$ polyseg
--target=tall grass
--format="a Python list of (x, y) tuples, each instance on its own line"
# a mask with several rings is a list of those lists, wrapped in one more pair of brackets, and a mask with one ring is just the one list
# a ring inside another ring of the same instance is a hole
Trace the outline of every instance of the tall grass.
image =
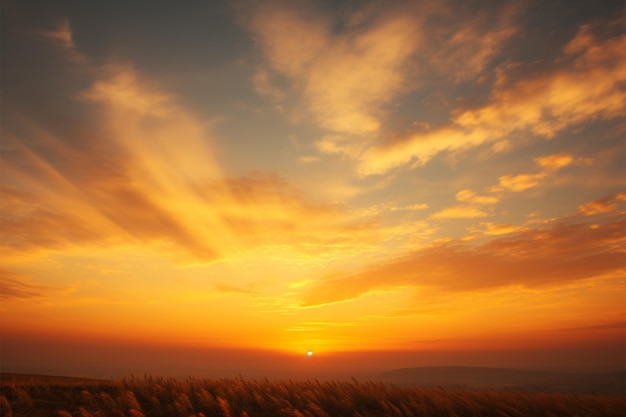
[(626, 415), (625, 396), (557, 394), (486, 390), (455, 390), (415, 388), (402, 388), (377, 382), (360, 383), (356, 381), (346, 382), (290, 381), (274, 382), (245, 380), (241, 378), (215, 380), (190, 378), (185, 380), (147, 376), (126, 378), (120, 381), (96, 382), (61, 379), (3, 379), (0, 383), (0, 411), (2, 416), (16, 416), (109, 417), (161, 417), (207, 417), (211, 416), (232, 417), (368, 417), (383, 416), (400, 417), (417, 416), (424, 417), (447, 416), (467, 417), (472, 416), (498, 417), (567, 416), (609, 417)]

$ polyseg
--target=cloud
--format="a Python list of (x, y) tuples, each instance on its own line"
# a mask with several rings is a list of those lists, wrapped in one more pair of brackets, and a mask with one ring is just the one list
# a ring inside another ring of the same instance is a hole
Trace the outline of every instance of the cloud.
[(623, 246), (626, 239), (623, 232), (626, 221), (620, 220), (592, 225), (585, 223), (583, 217), (574, 217), (570, 219), (551, 222), (547, 228), (522, 230), (490, 241), (480, 246), (472, 247), (460, 241), (447, 241), (416, 250), (412, 253), (356, 274), (350, 274), (323, 280), (316, 286), (309, 286), (302, 294), (302, 306), (309, 307), (359, 298), (367, 293), (403, 287), (428, 287), (446, 291), (460, 292), (486, 290), (501, 287), (521, 286), (531, 288), (566, 285), (572, 282), (612, 274), (625, 272)]
[(252, 80), (255, 90), (257, 93), (271, 97), (274, 101), (279, 102), (285, 97), (285, 93), (279, 88), (275, 84), (275, 82), (273, 82), (271, 74), (264, 70), (260, 68), (253, 76)]
[(487, 213), (473, 206), (468, 206), (458, 205), (456, 206), (447, 207), (438, 212), (433, 214), (430, 218), (437, 219), (456, 219), (467, 218), (465, 219), (487, 217), (488, 215)]
[(580, 205), (579, 208), (579, 212), (584, 215), (589, 216), (599, 214), (608, 213), (617, 210), (621, 203), (621, 202), (626, 201), (626, 193), (622, 192), (615, 195), (609, 196)]
[(476, 195), (476, 193), (471, 190), (461, 190), (456, 195), (456, 200), (462, 202), (474, 204), (495, 204), (499, 201), (495, 196), (480, 196)]
[(486, 228), (483, 233), (486, 235), (500, 235), (520, 232), (528, 230), (528, 228), (524, 226), (521, 226), (509, 224), (495, 224), (487, 222), (488, 223), (482, 223), (480, 224)]
[(617, 329), (626, 329), (626, 322), (622, 321), (620, 322), (614, 322), (594, 325), (588, 326), (584, 326), (564, 328), (554, 329), (560, 331), (597, 331)]
[(356, 158), (361, 152), (363, 148), (363, 144), (351, 141), (346, 137), (342, 135), (330, 134), (332, 135), (326, 135), (314, 143), (317, 150), (323, 153), (330, 154), (340, 155), (344, 157)]
[(62, 100), (73, 97), (71, 104), (80, 112), (80, 119), (69, 116), (63, 123), (51, 124), (22, 110), (9, 109), (18, 115), (3, 130), (3, 179), (0, 223), (7, 236), (0, 243), (5, 253), (16, 256), (83, 248), (87, 245), (139, 245), (150, 250), (167, 250), (169, 256), (185, 261), (206, 263), (222, 259), (232, 259), (254, 248), (265, 247), (283, 247), (284, 256), (310, 256), (311, 252), (323, 256), (341, 256), (370, 247), (377, 238), (368, 234), (378, 223), (354, 217), (340, 206), (315, 203), (294, 186), (276, 175), (260, 173), (234, 178), (225, 178), (212, 150), (214, 120), (204, 120), (191, 112), (163, 87), (138, 72), (130, 65), (112, 62), (102, 66), (90, 65), (90, 70), (81, 75), (91, 78), (84, 83), (90, 86), (81, 91), (57, 92)]
[[(219, 170), (206, 143), (206, 127), (165, 94), (140, 80), (132, 68), (110, 65), (97, 71), (97, 78), (91, 87), (77, 96), (87, 104), (86, 110), (90, 126), (85, 126), (83, 121), (77, 122), (84, 130), (75, 129), (59, 132), (30, 122), (20, 127), (20, 135), (10, 135), (15, 150), (5, 161), (9, 184), (13, 183), (16, 190), (27, 189), (39, 200), (39, 210), (30, 212), (25, 227), (12, 233), (11, 244), (15, 250), (15, 239), (26, 245), (58, 250), (50, 243), (63, 240), (67, 244), (79, 244), (89, 238), (106, 240), (155, 242), (166, 241), (175, 244), (198, 259), (211, 260), (218, 256), (216, 250), (182, 217), (173, 212), (172, 202), (189, 202), (189, 183), (218, 175)], [(15, 219), (8, 219), (8, 225), (20, 226)], [(178, 138), (185, 138), (183, 146)]]
[(37, 31), (38, 34), (50, 40), (64, 51), (68, 59), (73, 63), (79, 65), (87, 65), (88, 61), (87, 57), (78, 50), (76, 43), (74, 40), (74, 32), (68, 18), (64, 18), (59, 20), (56, 28), (49, 30)]
[[(80, 217), (72, 215), (49, 206), (40, 198), (34, 195), (9, 186), (3, 185), (0, 189), (0, 221), (3, 236), (0, 242), (0, 247), (8, 254), (47, 248), (61, 249), (69, 244), (89, 244), (103, 239), (103, 234), (99, 229), (81, 221)], [(9, 163), (11, 157), (5, 154), (5, 169)]]
[(310, 164), (314, 163), (319, 162), (320, 158), (318, 156), (310, 155), (303, 155), (305, 156), (300, 156), (298, 159), (299, 162), (305, 164)]
[(392, 211), (407, 211), (424, 210), (429, 208), (429, 205), (425, 203), (418, 203), (420, 204), (416, 204), (399, 207), (395, 207), (395, 206), (390, 209)]
[(538, 165), (543, 168), (547, 171), (556, 171), (560, 169), (573, 163), (574, 159), (571, 155), (567, 154), (555, 154), (542, 157), (534, 159)]
[[(409, 164), (413, 167), (424, 164), (442, 152), (461, 152), (489, 142), (499, 143), (513, 134), (528, 134), (538, 138), (551, 138), (566, 128), (590, 121), (614, 119), (625, 115), (626, 91), (620, 87), (626, 80), (626, 61), (622, 52), (626, 47), (626, 36), (622, 34), (605, 39), (600, 38), (591, 26), (582, 26), (577, 36), (563, 48), (561, 54), (547, 68), (530, 72), (520, 63), (505, 62), (496, 68), (496, 79), (487, 103), (477, 108), (457, 109), (448, 123), (406, 135), (402, 139), (387, 142), (367, 149), (360, 155), (357, 169), (358, 175), (365, 176), (385, 173), (391, 169)], [(519, 183), (533, 184), (534, 178), (510, 179)], [(546, 164), (560, 162), (545, 160)]]
[[(81, 90), (52, 90), (71, 109), (61, 122), (52, 124), (36, 115), (39, 108), (12, 109), (9, 103), (5, 110), (15, 112), (10, 124), (3, 124), (3, 179), (0, 221), (7, 236), (0, 244), (7, 255), (22, 259), (31, 255), (71, 250), (86, 247), (139, 246), (148, 250), (164, 251), (178, 261), (207, 263), (222, 259), (233, 260), (251, 250), (261, 249), (277, 257), (310, 258), (312, 253), (330, 259), (369, 250), (379, 237), (369, 232), (378, 227), (377, 221), (355, 217), (341, 206), (316, 203), (286, 180), (271, 173), (257, 173), (226, 179), (212, 149), (214, 120), (194, 114), (162, 85), (139, 72), (130, 64), (113, 61), (100, 65), (86, 58), (76, 60), (66, 53), (66, 58), (79, 69)], [(77, 53), (69, 20), (64, 20), (57, 30), (43, 34), (63, 50)], [(256, 82), (258, 88), (274, 88), (276, 72), (260, 68)], [(278, 90), (266, 90), (277, 100), (281, 99)], [(301, 163), (313, 163), (317, 157), (302, 158)], [(64, 72), (54, 75), (62, 81), (69, 75)]]
[(469, 3), (460, 2), (455, 4), (451, 3), (445, 11), (440, 12), (446, 21), (445, 25), (430, 29), (432, 34), (429, 38), (429, 44), (437, 46), (427, 54), (433, 65), (440, 73), (449, 74), (457, 82), (473, 79), (484, 71), (492, 58), (499, 53), (506, 42), (520, 30), (516, 20), (523, 7), (522, 3), (503, 3), (488, 11), (478, 9)]
[[(268, 69), (289, 79), (293, 88), (302, 98), (302, 104), (321, 126), (332, 131), (356, 134), (375, 132), (381, 126), (376, 109), (403, 89), (405, 78), (405, 64), (419, 43), (416, 21), (412, 17), (380, 8), (376, 10), (363, 10), (346, 18), (341, 31), (333, 31), (332, 27), (336, 22), (311, 3), (300, 3), (296, 6), (287, 2), (250, 3), (245, 12), (244, 24), (254, 35), (267, 61)], [(275, 90), (267, 86), (268, 71), (259, 71), (254, 81), (258, 92), (277, 97)]]
[(43, 36), (56, 42), (62, 47), (68, 50), (72, 50), (76, 47), (73, 38), (73, 32), (68, 19), (64, 18), (65, 19), (60, 20), (57, 27), (54, 29), (40, 32)]
[(546, 175), (543, 171), (542, 173), (534, 174), (504, 175), (506, 176), (500, 176), (498, 185), (490, 188), (491, 191), (496, 191), (507, 190), (515, 192), (520, 192), (537, 186)]
[(0, 298), (4, 301), (14, 301), (38, 299), (46, 298), (50, 296), (68, 291), (68, 289), (61, 288), (44, 285), (27, 283), (28, 277), (22, 274), (10, 271), (4, 269), (0, 269)]
[(490, 191), (495, 192), (505, 190), (516, 192), (520, 192), (538, 186), (545, 178), (563, 168), (570, 165), (589, 165), (592, 161), (588, 158), (576, 158), (569, 154), (562, 153), (559, 153), (533, 159), (537, 164), (544, 169), (537, 173), (530, 173), (514, 175), (507, 175), (499, 177), (499, 181), (498, 185), (493, 186), (486, 188)]
[[(266, 61), (266, 68), (256, 73), (253, 81), (257, 91), (274, 98), (281, 96), (269, 81), (272, 72), (286, 78), (290, 82), (289, 91), (298, 96), (301, 107), (321, 126), (330, 131), (353, 135), (366, 135), (378, 132), (385, 118), (384, 106), (397, 97), (416, 87), (416, 76), (421, 66), (428, 66), (457, 80), (469, 79), (482, 72), (489, 61), (502, 47), (503, 43), (517, 30), (513, 17), (520, 11), (514, 7), (498, 7), (482, 12), (466, 7), (462, 3), (451, 5), (420, 3), (391, 5), (382, 1), (343, 9), (342, 13), (332, 16), (313, 2), (301, 2), (296, 6), (288, 2), (272, 1), (261, 3), (244, 2), (239, 9), (243, 24), (253, 35)], [(431, 23), (428, 19), (446, 21), (445, 25)], [(368, 141), (362, 137), (352, 139), (358, 142)]]

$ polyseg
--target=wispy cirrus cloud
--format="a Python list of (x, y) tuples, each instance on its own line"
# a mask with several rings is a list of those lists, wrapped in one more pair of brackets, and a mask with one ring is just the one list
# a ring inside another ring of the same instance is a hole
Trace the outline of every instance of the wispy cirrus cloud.
[[(7, 236), (0, 244), (11, 255), (56, 251), (87, 244), (165, 246), (172, 257), (206, 263), (226, 258), (231, 259), (253, 248), (287, 246), (296, 252), (325, 254), (335, 256), (368, 248), (377, 238), (368, 234), (377, 224), (371, 220), (354, 217), (339, 205), (314, 202), (292, 184), (272, 173), (256, 173), (234, 178), (224, 176), (211, 145), (215, 121), (195, 115), (162, 86), (145, 77), (130, 65), (113, 62), (100, 66), (83, 61), (78, 65), (90, 67), (83, 75), (88, 78), (88, 87), (78, 91), (62, 91), (64, 101), (70, 97), (83, 116), (71, 124), (52, 125), (31, 119), (30, 114), (22, 114), (9, 126), (3, 126), (3, 178), (0, 220)], [(71, 34), (70, 24), (63, 26), (63, 33)], [(74, 48), (73, 43), (64, 42), (61, 48)]]

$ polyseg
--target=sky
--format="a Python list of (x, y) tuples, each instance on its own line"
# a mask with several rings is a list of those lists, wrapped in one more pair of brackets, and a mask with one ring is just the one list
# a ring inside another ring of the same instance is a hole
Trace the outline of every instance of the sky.
[(215, 351), (222, 365), (263, 362), (256, 353), (293, 358), (335, 358), (337, 363), (389, 366), (453, 364), (543, 367), (554, 364), (624, 369), (626, 337), (626, 118), (626, 41), (624, 1), (236, 1), (6, 1), (2, 1), (2, 56), (0, 190), (0, 323), (3, 370), (42, 370), (63, 362), (79, 373), (82, 359), (113, 362), (124, 356), (97, 356), (98, 346), (143, 349), (191, 349), (198, 358)]

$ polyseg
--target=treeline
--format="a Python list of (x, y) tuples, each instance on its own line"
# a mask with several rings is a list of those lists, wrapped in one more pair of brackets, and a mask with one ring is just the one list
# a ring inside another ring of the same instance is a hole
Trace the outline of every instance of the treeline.
[(614, 396), (532, 393), (489, 390), (453, 390), (398, 387), (377, 382), (351, 382), (288, 381), (278, 382), (245, 380), (241, 378), (213, 380), (207, 379), (180, 379), (147, 376), (126, 378), (118, 381), (97, 381), (54, 378), (1, 378), (0, 415), (4, 417), (34, 417), (45, 416), (74, 417), (160, 417), (247, 417), (363, 417), (386, 416), (411, 417), (457, 416), (514, 417), (544, 416), (548, 417), (569, 416), (624, 416), (626, 408), (625, 396)]

